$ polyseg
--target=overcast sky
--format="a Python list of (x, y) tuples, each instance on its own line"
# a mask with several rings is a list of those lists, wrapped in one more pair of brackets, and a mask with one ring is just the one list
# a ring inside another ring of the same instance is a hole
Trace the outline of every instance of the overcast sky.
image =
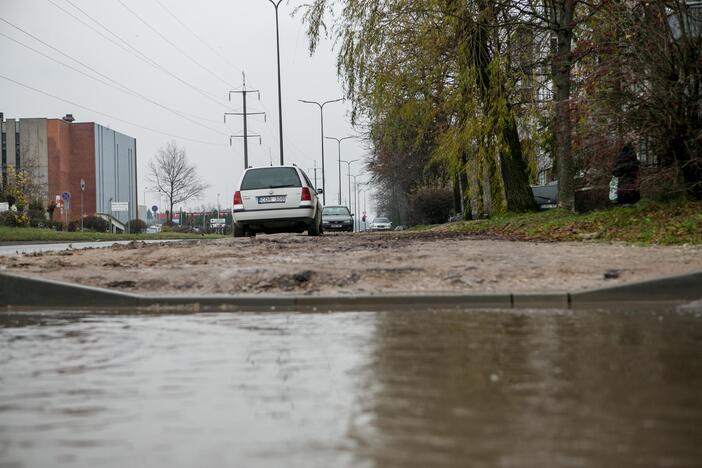
[[(188, 204), (192, 208), (216, 203), (218, 193), (221, 207), (228, 207), (243, 167), (243, 141), (237, 138), (230, 148), (228, 134), (242, 134), (242, 118), (233, 117), (222, 123), (224, 111), (241, 111), (241, 95), (233, 95), (231, 105), (227, 99), (229, 89), (242, 89), (242, 71), (246, 72), (248, 88), (261, 90), (261, 101), (249, 94), (248, 110), (267, 112), (267, 123), (257, 116), (249, 117), (249, 133), (261, 133), (263, 142), (249, 138), (250, 165), (259, 166), (279, 161), (277, 81), (274, 8), (268, 0), (0, 0), (0, 18), (37, 37), (33, 38), (0, 20), (0, 75), (74, 103), (69, 104), (0, 78), (0, 110), (9, 118), (32, 117), (59, 118), (69, 112), (79, 121), (93, 121), (137, 138), (139, 198), (143, 199), (149, 161), (160, 146), (173, 139), (186, 148), (188, 156), (211, 187), (202, 200)], [(285, 161), (302, 166), (311, 177), (314, 160), (321, 165), (319, 108), (299, 103), (297, 99), (330, 100), (343, 96), (336, 74), (336, 57), (330, 42), (323, 42), (314, 56), (310, 57), (302, 20), (290, 14), (303, 0), (283, 1), (280, 7), (280, 31)], [(356, 134), (349, 122), (349, 103), (336, 103), (325, 106), (325, 135), (340, 137)], [(325, 141), (327, 204), (337, 203), (338, 179), (337, 142)], [(342, 142), (342, 159), (361, 159), (366, 152), (363, 140), (349, 140)], [(98, 82), (10, 40), (5, 35), (105, 82)], [(346, 164), (342, 165), (343, 200), (347, 199)], [(157, 194), (146, 192), (147, 203), (157, 203)], [(361, 163), (352, 164), (352, 175), (361, 172)], [(107, 29), (100, 26), (75, 7), (79, 8)], [(114, 89), (124, 86), (131, 92)]]

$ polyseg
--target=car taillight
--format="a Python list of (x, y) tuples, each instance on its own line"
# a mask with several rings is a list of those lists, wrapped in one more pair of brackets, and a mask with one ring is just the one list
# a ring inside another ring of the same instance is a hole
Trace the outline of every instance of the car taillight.
[(308, 187), (302, 187), (301, 196), (301, 201), (311, 201), (311, 195), (310, 191)]
[(242, 199), (240, 191), (236, 191), (233, 198), (233, 205), (243, 205)]

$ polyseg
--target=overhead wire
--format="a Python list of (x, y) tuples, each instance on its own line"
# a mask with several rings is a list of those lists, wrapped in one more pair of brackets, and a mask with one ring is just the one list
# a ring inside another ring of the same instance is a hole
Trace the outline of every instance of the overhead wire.
[[(225, 61), (233, 69), (239, 72), (242, 72), (237, 67), (228, 62), (228, 60), (194, 31), (171, 10), (163, 4), (162, 0), (155, 0), (155, 2), (179, 24), (187, 31), (206, 47)], [(275, 142), (279, 136), (275, 135), (268, 125), (263, 124), (263, 129), (271, 138)], [(290, 141), (289, 142), (297, 154), (298, 158), (304, 153), (294, 142)], [(271, 114), (270, 110), (266, 107), (265, 103), (261, 101), (261, 106), (267, 114)], [(129, 10), (122, 0), (117, 1)], [(149, 24), (148, 26), (156, 32)], [(163, 39), (170, 43), (167, 39)], [(157, 34), (161, 35), (158, 31)], [(234, 88), (238, 90), (240, 88)]]
[(170, 9), (159, 0), (155, 0), (161, 8), (165, 11), (178, 23), (187, 31), (201, 43), (221, 59), (230, 67), (237, 72), (242, 72), (239, 68), (230, 62), (228, 58), (211, 45), (193, 30), (184, 22)]
[(76, 107), (86, 110), (123, 123), (131, 126), (170, 137), (213, 146), (226, 146), (226, 145), (177, 135), (150, 127), (138, 124), (132, 122), (83, 105), (67, 99), (63, 98), (13, 79), (4, 75), (0, 74), (0, 78), (13, 83), (17, 85)]
[[(169, 14), (174, 20), (206, 47), (222, 59), (233, 69), (240, 73), (244, 72), (229, 62), (224, 55), (220, 53), (212, 46), (208, 43), (182, 20), (160, 0), (155, 0), (165, 12)], [(264, 130), (271, 138), (274, 142), (277, 140), (277, 136), (272, 132), (268, 125), (264, 124), (263, 126)], [(271, 114), (270, 110), (266, 107), (264, 102), (259, 100), (261, 105), (267, 114)], [(295, 145), (293, 145), (294, 149), (302, 153)], [(242, 87), (235, 87), (234, 90), (240, 90)]]
[[(227, 135), (221, 131), (214, 129), (189, 116), (186, 114), (162, 104), (140, 93), (99, 72), (93, 68), (83, 64), (87, 68), (110, 81), (106, 81), (91, 75), (71, 65), (61, 61), (14, 38), (0, 32), (1, 36), (50, 60), (111, 88), (115, 89), (123, 93), (140, 98), (150, 103), (166, 110), (205, 129), (212, 131), (221, 135)], [(77, 63), (83, 63), (69, 55), (59, 51), (61, 53)], [(29, 34), (20, 28), (19, 29), (37, 40), (39, 39)], [(49, 46), (44, 42), (39, 40), (43, 44)], [(6, 21), (0, 17), (0, 21)], [(58, 50), (53, 48), (51, 50)]]
[[(127, 48), (120, 46), (120, 47), (141, 60), (167, 74), (176, 80), (195, 91), (204, 97), (225, 109), (231, 110), (231, 107), (223, 103), (216, 97), (193, 84), (183, 79), (160, 64), (148, 56), (132, 45), (77, 5), (71, 0), (63, 0), (67, 3), (80, 12), (86, 17), (124, 45)], [(65, 10), (58, 5), (52, 0), (47, 0), (55, 6), (79, 21), (76, 17)], [(81, 21), (85, 26), (87, 24)], [(92, 26), (91, 29), (96, 30)]]
[(226, 85), (231, 87), (233, 85), (205, 66), (179, 47), (179, 46), (169, 39), (157, 29), (146, 21), (137, 13), (121, 0), (116, 1), (140, 22), (157, 35), (181, 54), (187, 58), (193, 63)]

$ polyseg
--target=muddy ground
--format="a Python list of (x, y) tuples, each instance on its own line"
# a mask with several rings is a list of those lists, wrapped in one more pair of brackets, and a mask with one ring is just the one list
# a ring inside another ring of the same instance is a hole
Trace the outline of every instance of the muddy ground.
[(583, 242), (548, 243), (489, 239), (444, 233), (373, 233), (326, 235), (317, 239), (301, 235), (281, 235), (151, 244), (139, 242), (107, 248), (5, 257), (0, 257), (0, 270), (133, 292), (156, 294), (244, 294), (267, 293), (310, 294), (359, 294), (401, 292), (502, 292), (579, 290), (669, 275), (702, 270), (702, 246), (651, 247)]

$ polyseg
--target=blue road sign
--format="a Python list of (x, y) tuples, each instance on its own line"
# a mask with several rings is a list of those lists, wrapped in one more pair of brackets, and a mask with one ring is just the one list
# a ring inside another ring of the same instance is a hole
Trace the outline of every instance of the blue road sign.
[(154, 213), (158, 211), (158, 207), (155, 205), (154, 204), (151, 208), (151, 209)]
[(71, 196), (70, 192), (66, 191), (67, 192), (63, 192), (62, 197), (64, 201), (69, 201), (71, 197)]

